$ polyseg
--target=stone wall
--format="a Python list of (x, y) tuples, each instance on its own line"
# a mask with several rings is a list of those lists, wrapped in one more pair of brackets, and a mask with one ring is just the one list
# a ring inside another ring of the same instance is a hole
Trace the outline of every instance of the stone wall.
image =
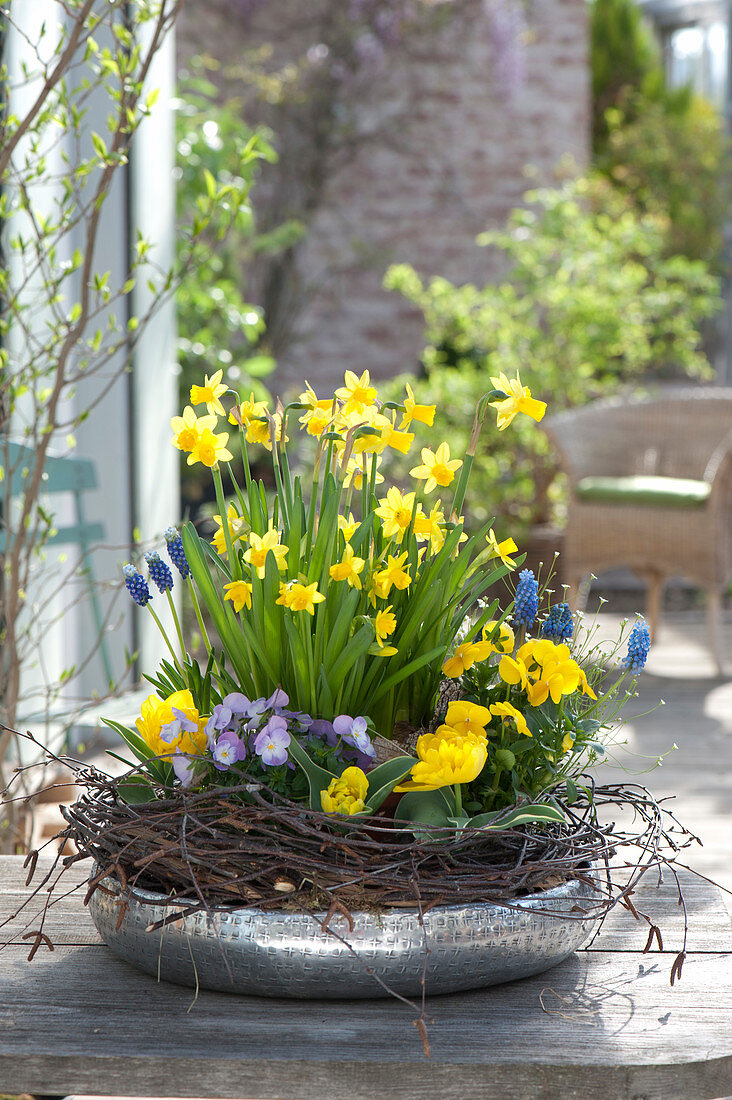
[[(391, 262), (410, 262), (425, 276), (441, 274), (457, 282), (486, 281), (498, 275), (497, 258), (475, 244), (475, 236), (484, 228), (500, 226), (529, 185), (550, 180), (559, 160), (569, 153), (581, 166), (588, 157), (590, 82), (585, 0), (535, 0), (528, 7), (524, 53), (525, 79), (510, 96), (498, 86), (495, 47), (488, 11), (474, 8), (470, 19), (456, 15), (428, 36), (395, 53), (367, 89), (361, 89), (358, 111), (373, 136), (329, 173), (322, 198), (296, 260), (306, 290), (294, 326), (294, 337), (278, 350), (279, 367), (271, 387), (282, 394), (305, 377), (319, 390), (327, 391), (348, 367), (358, 372), (368, 368), (377, 379), (415, 368), (422, 345), (422, 315), (399, 296), (382, 290), (383, 273)], [(211, 20), (203, 27), (192, 24), (193, 5), (185, 5), (179, 36), (182, 57), (205, 48), (226, 60), (237, 51), (235, 24)], [(298, 11), (294, 0), (270, 0), (266, 15), (277, 22), (279, 39), (287, 33), (286, 14)]]

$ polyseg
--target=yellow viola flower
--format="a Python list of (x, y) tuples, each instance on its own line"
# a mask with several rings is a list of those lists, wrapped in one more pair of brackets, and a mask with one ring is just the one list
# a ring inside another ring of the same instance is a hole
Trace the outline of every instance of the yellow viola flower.
[(384, 640), (393, 633), (396, 627), (396, 618), (392, 611), (392, 605), (388, 605), (385, 609), (377, 611), (373, 621), (376, 635), (376, 640), (380, 648), (384, 648)]
[(579, 670), (580, 676), (579, 685), (583, 693), (592, 699), (597, 701), (597, 696), (596, 694), (588, 682), (586, 674), (580, 666)]
[(500, 660), (498, 668), (500, 678), (506, 683), (510, 685), (515, 685), (520, 684), (522, 688), (526, 688), (528, 681), (527, 667), (522, 660), (514, 658), (508, 655), (504, 655)]
[[(142, 739), (156, 755), (173, 755), (177, 749), (185, 753), (200, 755), (206, 750), (205, 718), (201, 718), (196, 707), (190, 690), (182, 690), (174, 693), (163, 700), (153, 693), (142, 704), (141, 715), (136, 721), (136, 727)], [(191, 724), (195, 725), (196, 729), (190, 730)]]
[(281, 584), (279, 598), (275, 601), (279, 605), (283, 605), (293, 611), (306, 611), (313, 617), (315, 610), (315, 604), (325, 601), (325, 596), (319, 592), (317, 582), (307, 585), (295, 581)]
[(395, 558), (389, 554), (386, 565), (374, 574), (374, 586), (381, 598), (386, 598), (392, 586), (400, 590), (406, 589), (411, 583), (411, 577), (403, 567), (408, 557), (408, 552), (407, 551)]
[(529, 737), (533, 737), (523, 714), (509, 702), (498, 702), (490, 706), (490, 713), (499, 717), (503, 720), (512, 720), (519, 734)]
[(489, 558), (498, 557), (507, 566), (511, 569), (516, 568), (516, 561), (510, 557), (510, 554), (517, 552), (518, 548), (516, 544), (512, 538), (506, 539), (499, 543), (492, 528), (491, 528), (486, 537), (489, 548)]
[(252, 584), (243, 580), (238, 580), (224, 585), (225, 595), (225, 599), (233, 602), (235, 611), (238, 612), (244, 607), (251, 610), (252, 602)]
[(515, 645), (515, 635), (513, 629), (505, 622), (501, 623), (497, 638), (495, 634), (497, 624), (494, 620), (485, 624), (483, 631), (483, 640), (489, 642), (494, 652), (508, 654), (512, 653)]
[(223, 370), (221, 368), (210, 377), (205, 375), (204, 386), (192, 385), (190, 391), (190, 399), (193, 404), (205, 403), (210, 414), (226, 415), (220, 397), (227, 392), (228, 387), (222, 383)]
[(497, 426), (500, 431), (508, 427), (519, 412), (523, 413), (538, 421), (542, 419), (546, 410), (546, 403), (532, 398), (530, 388), (522, 386), (518, 372), (516, 378), (509, 380), (503, 372), (497, 377), (491, 377), (490, 381), (495, 389), (500, 390), (506, 394), (506, 398), (491, 402), (497, 413)]
[(362, 589), (362, 583), (359, 575), (364, 568), (365, 560), (359, 557), (355, 556), (353, 548), (347, 542), (341, 562), (333, 564), (329, 571), (331, 578), (335, 581), (341, 581), (346, 580), (350, 586), (358, 589)]
[(326, 813), (333, 814), (337, 813), (350, 816), (363, 812), (368, 789), (368, 780), (365, 774), (360, 768), (353, 766), (345, 769), (340, 778), (333, 778), (327, 789), (321, 790), (320, 794), (322, 810)]
[(485, 727), (490, 723), (491, 715), (488, 708), (464, 700), (450, 702), (447, 709), (445, 724), (455, 730), (462, 736), (470, 736), (485, 737)]
[(475, 663), (487, 659), (493, 650), (489, 643), (485, 642), (461, 643), (456, 649), (453, 655), (445, 661), (442, 667), (442, 672), (449, 678), (458, 678), (463, 672), (472, 668)]
[(183, 451), (192, 451), (196, 445), (203, 431), (215, 429), (217, 422), (217, 418), (209, 415), (198, 417), (191, 406), (186, 406), (182, 415), (171, 418), (171, 426), (175, 434), (173, 442), (174, 446)]
[(369, 371), (365, 370), (359, 378), (354, 372), (347, 370), (344, 379), (345, 385), (335, 391), (335, 395), (344, 402), (344, 410), (346, 414), (353, 412), (361, 413), (367, 407), (374, 405), (377, 397), (377, 391), (370, 383)]
[(421, 450), (422, 464), (410, 470), (410, 474), (419, 480), (426, 480), (425, 492), (430, 493), (438, 486), (447, 487), (453, 482), (456, 471), (463, 465), (462, 460), (450, 459), (450, 450), (448, 442), (443, 442), (438, 447), (436, 452), (432, 452), (428, 447)]
[(233, 456), (226, 446), (228, 439), (228, 433), (214, 433), (209, 428), (205, 428), (200, 435), (187, 459), (187, 464), (192, 465), (199, 462), (210, 468), (214, 467), (221, 461), (231, 461)]
[(422, 791), (434, 790), (441, 787), (471, 782), (480, 774), (487, 760), (487, 747), (485, 739), (469, 737), (432, 737), (426, 745), (421, 746), (421, 759), (412, 767), (409, 778), (394, 788), (395, 792)]
[(338, 519), (338, 528), (343, 534), (345, 542), (349, 543), (361, 521), (354, 520), (352, 513), (349, 513), (347, 518), (339, 514)]
[(260, 579), (264, 578), (267, 554), (271, 551), (275, 556), (278, 569), (283, 572), (286, 568), (286, 558), (290, 548), (280, 544), (279, 532), (275, 528), (270, 528), (262, 537), (254, 532), (250, 532), (249, 539), (250, 546), (244, 555), (244, 561), (257, 571), (257, 575)]
[(565, 753), (569, 752), (573, 747), (574, 743), (574, 739), (572, 733), (568, 733), (563, 737), (562, 744), (562, 752)]
[(405, 409), (400, 426), (400, 430), (407, 431), (413, 420), (423, 423), (429, 426), (433, 426), (434, 418), (436, 410), (436, 405), (430, 405), (418, 404), (415, 399), (411, 386), (407, 382), (406, 387), (406, 396), (403, 403)]
[(264, 415), (267, 410), (267, 401), (255, 401), (253, 391), (249, 399), (244, 401), (239, 404), (234, 406), (229, 415), (229, 422), (243, 428), (247, 428), (253, 419)]
[(408, 529), (414, 509), (415, 493), (402, 494), (396, 486), (391, 486), (387, 492), (386, 497), (379, 500), (379, 505), (375, 510), (376, 515), (382, 520), (383, 535), (387, 539), (397, 535), (400, 541)]
[[(227, 523), (232, 543), (239, 539), (244, 538), (248, 531), (248, 522), (238, 514), (236, 507), (230, 503), (227, 508)], [(221, 515), (215, 515), (214, 519), (218, 526), (213, 536), (212, 542), (218, 554), (223, 557), (227, 556), (226, 540)]]

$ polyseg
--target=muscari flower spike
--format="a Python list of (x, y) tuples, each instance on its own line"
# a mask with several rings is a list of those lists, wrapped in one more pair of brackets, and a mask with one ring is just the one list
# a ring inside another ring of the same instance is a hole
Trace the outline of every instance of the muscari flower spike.
[(650, 647), (650, 636), (648, 628), (643, 620), (638, 620), (632, 628), (628, 642), (628, 651), (621, 664), (628, 670), (641, 670), (645, 665)]
[(169, 567), (160, 557), (156, 551), (150, 551), (145, 553), (144, 557), (149, 569), (150, 577), (161, 593), (168, 591), (173, 588), (173, 576)]
[(531, 627), (538, 612), (538, 583), (532, 571), (526, 569), (521, 571), (515, 594), (513, 614), (513, 621), (519, 625), (523, 624), (527, 629)]
[(131, 563), (128, 563), (123, 566), (122, 570), (126, 586), (135, 603), (139, 606), (145, 607), (152, 597), (147, 582)]
[(574, 624), (571, 611), (568, 603), (564, 602), (552, 606), (547, 617), (542, 626), (540, 633), (542, 637), (546, 637), (559, 642), (567, 641), (572, 637)]
[(164, 536), (166, 541), (168, 553), (173, 563), (184, 579), (190, 575), (190, 570), (184, 550), (181, 536), (174, 526), (171, 526), (165, 530)]

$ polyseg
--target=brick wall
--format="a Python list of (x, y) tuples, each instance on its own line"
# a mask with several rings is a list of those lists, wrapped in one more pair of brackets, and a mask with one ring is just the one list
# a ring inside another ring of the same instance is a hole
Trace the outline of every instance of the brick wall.
[[(271, 386), (282, 394), (306, 376), (317, 389), (328, 390), (347, 366), (359, 372), (367, 367), (378, 380), (415, 367), (422, 345), (422, 315), (399, 296), (382, 290), (382, 277), (389, 263), (409, 261), (424, 275), (442, 274), (457, 282), (486, 281), (498, 274), (496, 258), (475, 244), (475, 236), (486, 227), (499, 226), (530, 184), (549, 181), (560, 158), (569, 153), (582, 165), (588, 154), (590, 85), (585, 0), (534, 0), (527, 11), (526, 78), (510, 99), (496, 86), (494, 46), (487, 13), (474, 9), (470, 19), (455, 17), (435, 32), (396, 52), (368, 89), (362, 90), (358, 110), (377, 135), (328, 176), (323, 199), (296, 260), (308, 293), (294, 327), (295, 337), (279, 352), (279, 368)], [(190, 18), (194, 5), (184, 5), (179, 38), (183, 56), (207, 46), (215, 55), (231, 59), (242, 45), (234, 25), (212, 21), (194, 26)], [(292, 0), (270, 0), (266, 10), (282, 41), (287, 12), (298, 10)], [(537, 176), (527, 182), (525, 167), (534, 166)]]

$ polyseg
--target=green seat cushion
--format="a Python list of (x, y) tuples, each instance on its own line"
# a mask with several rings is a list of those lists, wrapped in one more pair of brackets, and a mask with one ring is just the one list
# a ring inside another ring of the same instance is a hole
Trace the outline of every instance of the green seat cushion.
[(694, 508), (703, 505), (709, 497), (711, 486), (709, 482), (680, 478), (638, 475), (625, 477), (585, 477), (578, 482), (575, 490), (578, 497), (584, 501), (679, 508)]

